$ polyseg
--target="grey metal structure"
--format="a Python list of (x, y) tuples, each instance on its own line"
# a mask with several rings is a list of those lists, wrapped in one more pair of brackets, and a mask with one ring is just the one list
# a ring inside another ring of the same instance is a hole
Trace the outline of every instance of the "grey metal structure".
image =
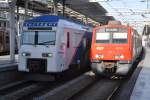
[[(103, 24), (106, 24), (109, 20), (113, 20), (114, 18), (115, 17), (109, 16), (104, 15), (108, 12), (97, 2), (91, 2), (91, 0), (50, 0), (53, 1), (55, 6), (54, 7), (55, 13), (57, 14), (56, 10), (57, 11), (60, 11), (59, 7), (57, 7), (59, 2), (60, 3), (61, 3), (63, 7), (62, 15), (63, 15), (67, 13), (68, 14), (72, 14), (65, 11), (65, 7), (71, 8), (73, 10), (80, 13), (80, 14), (84, 15), (88, 18), (90, 18), (94, 20)], [(48, 14), (46, 13), (51, 13), (51, 11), (49, 7), (47, 5), (43, 4), (40, 3), (33, 0), (29, 0), (29, 1), (28, 4), (28, 8), (38, 12)], [(27, 2), (28, 0), (17, 0), (17, 6), (25, 7), (25, 2)]]
[(10, 17), (11, 15), (10, 20), (10, 60), (13, 62), (15, 62), (15, 25), (14, 27), (15, 19), (15, 10), (16, 0), (12, 0), (12, 2), (10, 4)]
[(111, 16), (107, 16), (104, 14), (108, 12), (97, 2), (90, 2), (90, 0), (64, 0), (66, 1), (66, 5), (72, 9), (80, 13), (81, 13), (86, 16), (93, 19), (98, 22), (106, 24), (109, 20), (113, 20), (114, 18)]

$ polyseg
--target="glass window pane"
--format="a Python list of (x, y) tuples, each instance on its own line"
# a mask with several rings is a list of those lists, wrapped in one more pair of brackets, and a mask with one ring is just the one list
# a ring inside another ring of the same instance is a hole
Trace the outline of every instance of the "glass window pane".
[(127, 33), (113, 33), (113, 38), (118, 39), (116, 38), (121, 39), (126, 39), (127, 37)]
[(110, 33), (96, 33), (96, 43), (109, 43), (110, 39)]
[(127, 33), (113, 33), (113, 43), (119, 43), (117, 44), (127, 43)]
[(24, 32), (22, 35), (22, 43), (25, 44), (34, 44), (35, 36), (35, 32)]
[(55, 44), (56, 36), (55, 37), (55, 32), (46, 31), (42, 32), (44, 31), (40, 32), (38, 32), (38, 44), (45, 45), (49, 45), (47, 44), (54, 45)]

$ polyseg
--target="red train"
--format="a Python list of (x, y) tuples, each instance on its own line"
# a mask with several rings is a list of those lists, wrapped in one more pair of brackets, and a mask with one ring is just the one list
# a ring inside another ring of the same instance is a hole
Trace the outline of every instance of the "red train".
[(132, 67), (133, 64), (138, 57), (139, 59), (139, 57), (142, 52), (142, 37), (138, 34), (136, 30), (129, 26), (125, 25), (120, 25), (122, 24), (116, 21), (112, 21), (108, 23), (108, 25), (99, 26), (95, 28), (94, 28), (92, 36), (91, 53), (91, 58), (90, 56), (92, 70), (95, 74), (110, 75), (127, 75), (127, 74)]

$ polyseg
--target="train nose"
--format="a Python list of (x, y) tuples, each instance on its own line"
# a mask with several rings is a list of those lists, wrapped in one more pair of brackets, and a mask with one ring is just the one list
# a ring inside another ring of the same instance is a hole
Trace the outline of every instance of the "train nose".
[(27, 67), (29, 70), (29, 72), (36, 72), (41, 73), (46, 72), (47, 62), (47, 60), (46, 59), (32, 58), (28, 58), (27, 61)]

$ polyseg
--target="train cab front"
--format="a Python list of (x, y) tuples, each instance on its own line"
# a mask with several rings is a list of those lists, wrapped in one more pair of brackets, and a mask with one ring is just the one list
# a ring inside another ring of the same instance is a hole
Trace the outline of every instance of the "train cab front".
[[(22, 43), (21, 47), (19, 51), (19, 70), (21, 71), (32, 72), (36, 72), (41, 73), (48, 72), (48, 66), (52, 65), (55, 66), (55, 61), (54, 63), (55, 57), (55, 51), (56, 53), (55, 44), (55, 32), (45, 31), (44, 32), (38, 31), (27, 32), (29, 31), (22, 33)], [(35, 39), (36, 38), (38, 39)]]
[(132, 55), (130, 42), (132, 42), (128, 39), (129, 35), (126, 28), (121, 29), (119, 28), (101, 28), (103, 29), (98, 29), (93, 35), (92, 41), (91, 52), (91, 65), (92, 69), (96, 74), (107, 75), (109, 75), (108, 76), (117, 74), (120, 75), (126, 75), (128, 72), (131, 65), (131, 59)]
[(19, 52), (19, 65), (18, 69), (19, 71), (35, 73), (43, 73), (56, 72), (58, 71), (57, 67), (56, 58), (56, 30), (56, 23), (40, 22), (32, 23), (25, 23), (24, 26), (23, 31), (21, 35), (21, 44)]
[(94, 72), (99, 73), (106, 73), (111, 75), (112, 74), (118, 74), (123, 75), (127, 74), (128, 71), (131, 66), (130, 54), (129, 50), (130, 50), (127, 45), (122, 46), (116, 45), (111, 45), (107, 44), (105, 45), (99, 45), (101, 46), (97, 45), (95, 48), (97, 49), (94, 51), (92, 49), (91, 54), (91, 62), (92, 70), (93, 68)]

